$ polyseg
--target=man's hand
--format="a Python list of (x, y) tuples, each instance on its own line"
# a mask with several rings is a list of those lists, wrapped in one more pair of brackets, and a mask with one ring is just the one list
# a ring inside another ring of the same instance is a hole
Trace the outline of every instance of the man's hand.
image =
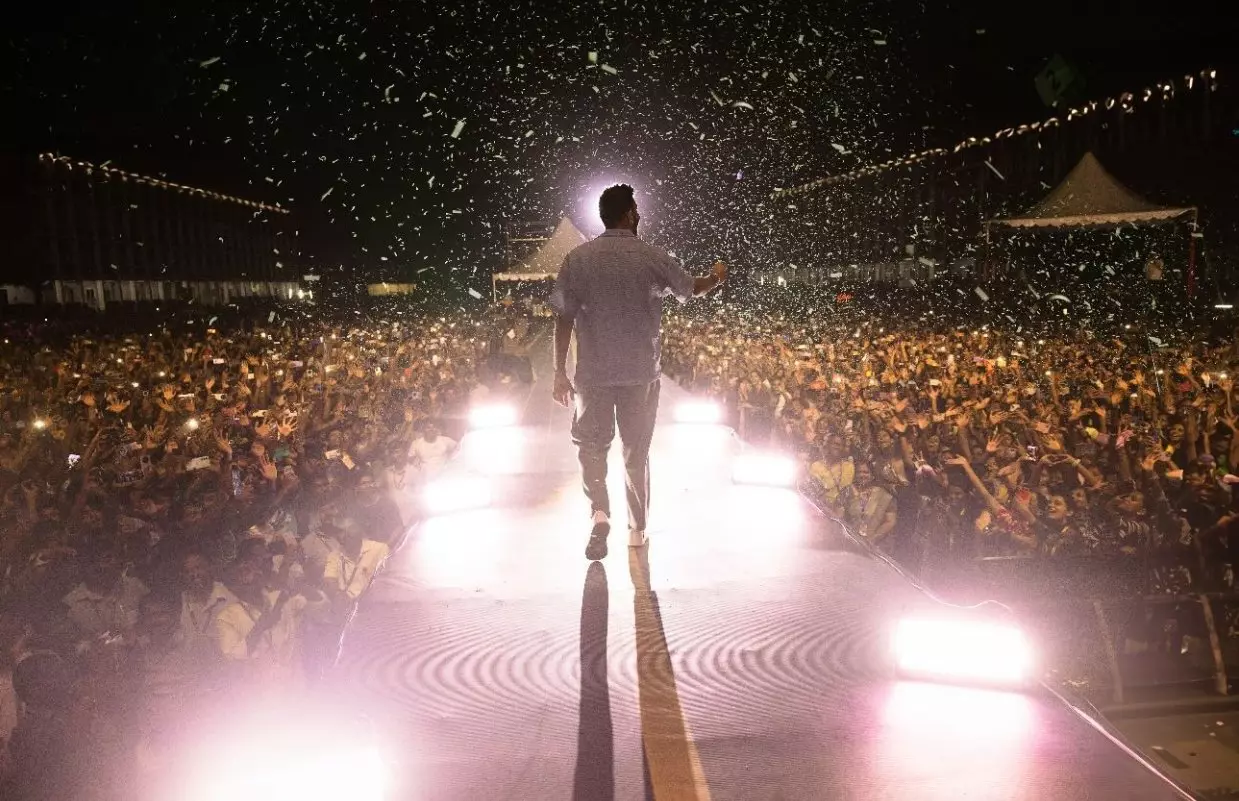
[(553, 393), (553, 399), (560, 405), (567, 408), (575, 394), (574, 388), (565, 371), (561, 370), (557, 370), (554, 378)]
[(712, 273), (718, 283), (722, 283), (727, 279), (728, 269), (725, 263), (720, 260), (715, 262), (712, 269)]

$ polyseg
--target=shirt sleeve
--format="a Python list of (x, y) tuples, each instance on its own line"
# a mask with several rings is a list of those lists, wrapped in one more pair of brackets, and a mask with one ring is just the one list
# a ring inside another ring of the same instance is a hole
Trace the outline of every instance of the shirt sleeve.
[(331, 553), (328, 557), (324, 568), (323, 579), (336, 585), (341, 575), (341, 563), (342, 559), (338, 553)]
[(671, 295), (677, 298), (681, 303), (685, 303), (693, 296), (695, 282), (693, 276), (686, 271), (679, 262), (669, 254), (654, 248), (650, 248), (651, 256), (651, 264), (659, 287), (665, 296)]
[(232, 607), (228, 607), (217, 617), (215, 623), (216, 641), (221, 655), (227, 660), (243, 660), (248, 658), (247, 632), (243, 633), (238, 626), (236, 617)]
[(566, 255), (556, 278), (554, 287), (549, 298), (550, 304), (560, 316), (574, 319), (580, 307), (580, 295), (574, 286), (573, 275), (569, 258)]

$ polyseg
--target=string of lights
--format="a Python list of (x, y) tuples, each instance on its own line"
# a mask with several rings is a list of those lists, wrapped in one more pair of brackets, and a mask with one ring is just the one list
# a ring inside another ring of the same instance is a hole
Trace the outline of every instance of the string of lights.
[(49, 153), (44, 153), (39, 156), (39, 161), (70, 170), (81, 169), (88, 175), (98, 172), (108, 177), (190, 194), (221, 201), (234, 203), (256, 209), (278, 213), (287, 214), (289, 210), (276, 204), (266, 204), (199, 188), (179, 184), (161, 179), (129, 172), (105, 165), (97, 165), (63, 156), (59, 156)]
[[(1003, 129), (991, 136), (981, 137), (970, 137), (951, 148), (933, 148), (904, 157), (857, 169), (847, 173), (822, 178), (794, 187), (776, 189), (772, 194), (773, 199), (800, 196), (825, 186), (835, 185), (882, 173), (897, 168), (916, 165), (941, 157), (959, 153), (971, 148), (985, 146), (1000, 140), (1048, 130), (1060, 126), (1064, 121), (1056, 116), (1045, 120)], [(1103, 108), (1108, 111), (1118, 106), (1126, 113), (1132, 113), (1137, 108), (1136, 95), (1127, 92), (1103, 101), (1091, 101), (1083, 106), (1069, 109), (1065, 121), (1069, 122)], [(1217, 89), (1217, 69), (1204, 69), (1197, 75), (1185, 75), (1181, 82), (1182, 88), (1190, 92), (1199, 84), (1206, 84), (1211, 92)], [(1171, 80), (1143, 90), (1140, 101), (1146, 103), (1159, 93), (1163, 102), (1174, 99), (1177, 89), (1175, 82)]]

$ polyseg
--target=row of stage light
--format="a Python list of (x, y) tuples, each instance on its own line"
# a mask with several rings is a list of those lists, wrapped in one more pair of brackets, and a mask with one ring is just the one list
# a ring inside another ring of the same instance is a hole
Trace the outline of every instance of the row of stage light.
[[(469, 432), (462, 444), (462, 469), (449, 470), (450, 475), (433, 480), (424, 487), (422, 497), (424, 508), (431, 516), (441, 516), (488, 507), (494, 504), (496, 477), (515, 472), (527, 456), (520, 452), (525, 446), (523, 431), (519, 425), (519, 410), (512, 403), (478, 404), (468, 414)], [(794, 489), (799, 476), (796, 461), (788, 455), (776, 452), (745, 448), (732, 459), (730, 476), (734, 484)], [(703, 428), (723, 429), (724, 416), (720, 405), (707, 401), (688, 401), (677, 406), (673, 413), (674, 425), (680, 429)]]
[[(952, 607), (929, 599), (909, 615), (893, 622), (890, 639), (892, 659), (899, 674), (905, 677), (1011, 689), (1026, 689), (1036, 678), (1034, 650), (1006, 608), (991, 603), (969, 608)], [(495, 484), (500, 475), (514, 472), (524, 457), (520, 452), (525, 446), (518, 408), (507, 403), (473, 407), (469, 415), (470, 432), (462, 445), (465, 470), (427, 484), (423, 496), (424, 508), (433, 516), (442, 516), (489, 507), (496, 501)], [(746, 447), (737, 441), (735, 452), (730, 454), (729, 476), (734, 485), (782, 489), (793, 493), (801, 479), (799, 463), (787, 453)], [(673, 409), (673, 434), (703, 433), (712, 441), (731, 436), (724, 409), (714, 401), (695, 399), (680, 403)]]

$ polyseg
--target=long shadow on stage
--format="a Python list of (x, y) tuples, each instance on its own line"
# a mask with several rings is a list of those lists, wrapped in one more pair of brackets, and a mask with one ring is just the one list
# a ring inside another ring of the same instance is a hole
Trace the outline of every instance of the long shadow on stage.
[(609, 593), (605, 568), (601, 562), (592, 562), (587, 570), (583, 592), (580, 625), (580, 689), (577, 758), (574, 776), (573, 801), (611, 801), (614, 797), (614, 743), (607, 663), (607, 649), (609, 606)]
[(657, 594), (652, 589), (647, 547), (627, 549), (630, 575), (633, 589), (638, 688), (646, 798), (673, 799), (677, 801), (709, 801), (710, 795), (696, 747), (691, 738), (681, 704)]
[[(697, 751), (690, 737), (680, 703), (657, 596), (651, 589), (647, 548), (628, 549), (629, 567), (633, 590), (644, 796), (649, 801), (657, 797), (698, 801), (708, 801), (709, 794)], [(581, 670), (577, 759), (574, 775), (573, 801), (613, 801), (615, 795), (614, 738), (607, 667), (607, 643), (609, 619), (609, 592), (605, 567), (601, 562), (592, 562), (587, 571), (582, 600), (579, 650)]]

